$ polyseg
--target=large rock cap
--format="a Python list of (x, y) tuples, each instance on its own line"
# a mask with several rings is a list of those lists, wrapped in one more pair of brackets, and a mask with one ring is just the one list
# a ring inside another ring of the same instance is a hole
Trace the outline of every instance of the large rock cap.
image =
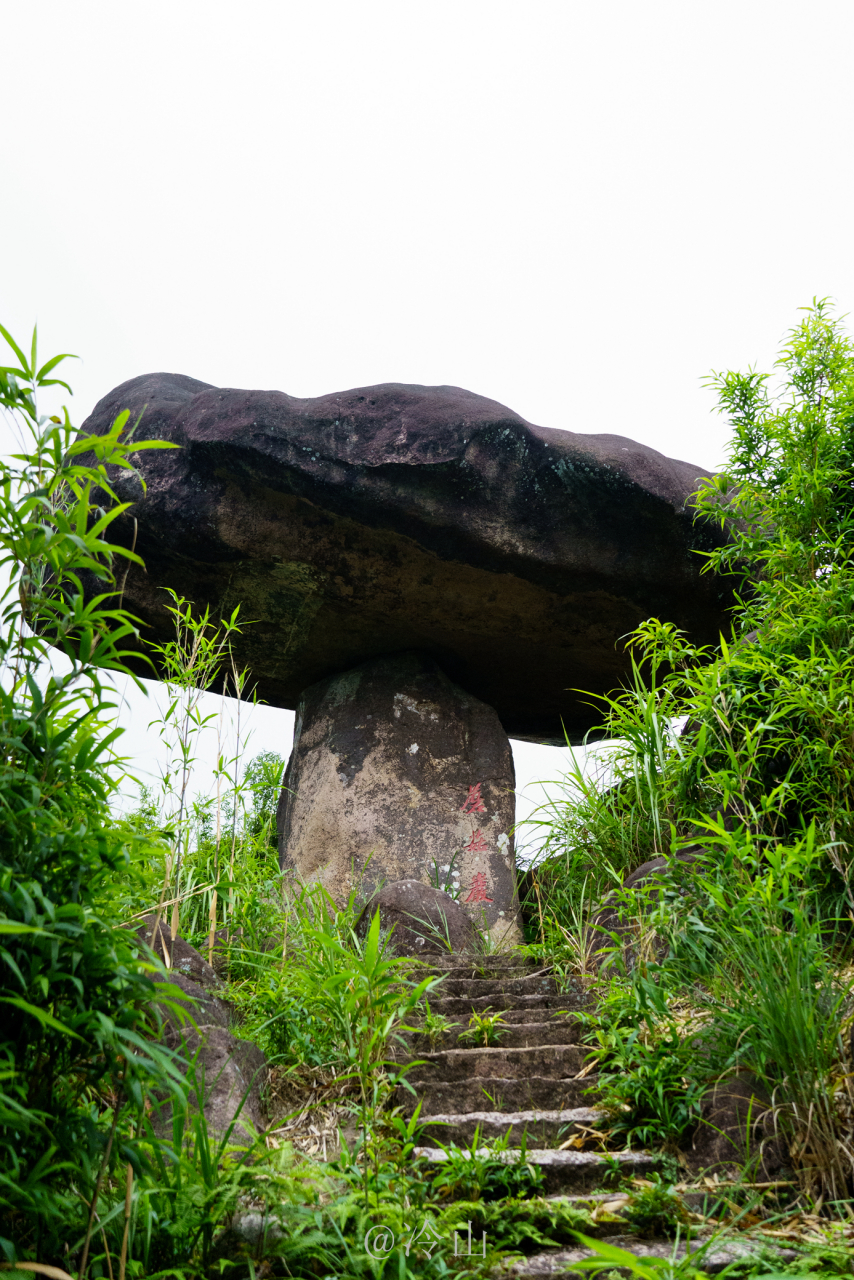
[(123, 600), (161, 640), (172, 636), (166, 585), (219, 615), (241, 603), (243, 618), (255, 620), (239, 641), (237, 660), (250, 668), (259, 696), (272, 705), (295, 708), (304, 688), (380, 655), (415, 650), (431, 655), (454, 681), (496, 709), (510, 736), (563, 741), (563, 725), (576, 741), (599, 717), (577, 688), (599, 693), (615, 688), (627, 667), (618, 639), (651, 614), (674, 621), (700, 643), (715, 640), (730, 600), (720, 582), (700, 574), (702, 560), (692, 552), (711, 546), (718, 533), (693, 518), (690, 499), (705, 471), (615, 435), (582, 435), (534, 426), (498, 403), (458, 388), (387, 384), (304, 400), (278, 392), (218, 388), (183, 376), (160, 373), (127, 381), (100, 401), (84, 428), (104, 431), (123, 408), (142, 416), (139, 435), (175, 441), (182, 449), (139, 455), (148, 493), (132, 478), (121, 481), (122, 495), (137, 502), (122, 528), (144, 559), (147, 571), (130, 568)]

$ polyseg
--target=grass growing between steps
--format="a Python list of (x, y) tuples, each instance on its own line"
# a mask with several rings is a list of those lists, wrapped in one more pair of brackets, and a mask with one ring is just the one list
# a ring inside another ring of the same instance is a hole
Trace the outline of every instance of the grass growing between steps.
[(431, 1196), (439, 1202), (448, 1199), (467, 1199), (490, 1202), (534, 1196), (540, 1193), (544, 1180), (542, 1171), (526, 1160), (524, 1145), (517, 1161), (510, 1165), (500, 1159), (500, 1155), (509, 1150), (509, 1139), (500, 1139), (484, 1146), (478, 1130), (467, 1147), (437, 1144), (447, 1157), (430, 1179)]
[[(664, 958), (616, 975), (604, 985), (597, 1013), (588, 1019), (605, 1103), (611, 1107), (613, 1129), (640, 1143), (677, 1146), (698, 1123), (702, 1096), (714, 1082), (747, 1071), (771, 1097), (774, 1134), (783, 1141), (804, 1193), (827, 1202), (844, 1200), (850, 1188), (854, 1162), (849, 1123), (852, 1107), (845, 1032), (852, 1004), (852, 981), (846, 966), (851, 945), (844, 938), (838, 942), (818, 913), (809, 886), (813, 860), (819, 855), (810, 834), (780, 851), (777, 869), (768, 872), (744, 855), (722, 872), (717, 864), (694, 876), (691, 904), (681, 898), (658, 910), (657, 937), (668, 949)], [(753, 1156), (761, 1164), (763, 1156), (758, 1128)]]

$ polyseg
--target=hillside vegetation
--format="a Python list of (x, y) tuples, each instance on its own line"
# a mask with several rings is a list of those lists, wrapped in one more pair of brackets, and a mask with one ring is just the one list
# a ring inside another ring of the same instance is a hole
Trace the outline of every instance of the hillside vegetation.
[[(82, 1276), (429, 1276), (490, 1274), (503, 1257), (602, 1233), (586, 1208), (544, 1200), (536, 1171), (454, 1148), (438, 1176), (415, 1160), (419, 1121), (396, 1108), (407, 1072), (393, 1060), (408, 1020), (442, 1034), (428, 1001), (441, 981), (384, 952), (377, 922), (361, 941), (354, 932), (356, 898), (339, 912), (317, 889), (294, 896), (279, 874), (272, 821), (283, 761), (267, 754), (250, 760), (240, 720), (203, 716), (199, 691), (228, 694), (238, 708), (253, 695), (230, 653), (242, 617), (212, 618), (174, 596), (175, 640), (154, 655), (167, 674), (162, 783), (122, 817), (116, 795), (125, 781), (111, 672), (128, 679), (128, 648), (142, 643), (122, 600), (123, 569), (136, 553), (111, 542), (111, 524), (123, 510), (110, 484), (116, 470), (134, 470), (138, 450), (172, 446), (136, 441), (127, 413), (103, 437), (79, 438), (66, 413), (44, 417), (38, 402), (66, 355), (39, 364), (35, 334), (27, 352), (0, 326), (15, 362), (0, 371), (0, 402), (20, 433), (20, 449), (0, 470), (0, 537), (6, 581), (0, 637), (0, 1246), (7, 1271)], [(631, 1222), (664, 1234), (682, 1230), (688, 1145), (715, 1082), (748, 1076), (770, 1100), (770, 1125), (756, 1134), (708, 1216), (715, 1230), (780, 1224), (804, 1249), (793, 1274), (848, 1275), (854, 1144), (851, 1074), (854, 774), (854, 345), (827, 303), (816, 301), (786, 338), (774, 373), (713, 374), (720, 408), (733, 429), (728, 468), (696, 497), (701, 516), (726, 528), (726, 545), (707, 555), (707, 571), (737, 577), (741, 599), (718, 649), (697, 649), (666, 620), (650, 619), (624, 640), (633, 654), (633, 680), (603, 702), (598, 778), (574, 769), (559, 796), (536, 816), (545, 858), (522, 878), (528, 953), (588, 995), (586, 1030), (608, 1119), (592, 1140), (607, 1150), (624, 1143), (664, 1152), (667, 1177), (625, 1189)], [(277, 1125), (254, 1138), (212, 1134), (192, 1098), (203, 1086), (166, 1033), (164, 1017), (184, 1017), (161, 954), (144, 946), (133, 926), (154, 914), (215, 964), (242, 1019), (236, 1033), (261, 1046), (272, 1068), (267, 1097)], [(374, 1257), (366, 1240), (379, 1223), (403, 1236), (412, 1217), (434, 1223), (441, 1245)], [(201, 733), (218, 734), (215, 796), (199, 801), (192, 784)], [(254, 1250), (227, 1228), (250, 1215), (276, 1215), (276, 1236)], [(490, 1235), (481, 1257), (455, 1258), (448, 1240), (470, 1223)], [(624, 878), (653, 857), (666, 859), (659, 875), (623, 891)], [(702, 1274), (676, 1262), (644, 1272), (635, 1274)], [(773, 1144), (783, 1152), (781, 1173), (763, 1174)], [(102, 580), (102, 595), (86, 598), (82, 574)], [(634, 1266), (604, 1253), (587, 1267)], [(740, 1275), (768, 1274), (759, 1263), (741, 1265)]]

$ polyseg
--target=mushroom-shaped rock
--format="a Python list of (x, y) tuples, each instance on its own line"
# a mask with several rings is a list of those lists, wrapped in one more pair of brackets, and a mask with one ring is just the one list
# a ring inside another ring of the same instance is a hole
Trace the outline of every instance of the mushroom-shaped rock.
[(240, 605), (247, 625), (234, 642), (234, 656), (264, 701), (299, 710), (295, 744), (280, 812), (280, 852), (299, 879), (321, 881), (339, 902), (358, 884), (367, 893), (382, 879), (414, 878), (428, 884), (457, 870), (463, 906), (494, 933), (518, 935), (511, 830), (513, 775), (507, 734), (544, 741), (578, 740), (599, 718), (589, 695), (613, 691), (629, 668), (618, 639), (652, 614), (674, 621), (698, 643), (715, 640), (731, 598), (694, 552), (712, 547), (720, 534), (694, 517), (691, 499), (705, 471), (618, 436), (574, 434), (535, 426), (498, 403), (457, 388), (389, 384), (304, 400), (274, 391), (225, 390), (179, 375), (153, 374), (124, 383), (99, 402), (84, 429), (103, 432), (127, 408), (142, 438), (161, 438), (181, 448), (139, 454), (146, 490), (131, 476), (118, 477), (117, 490), (134, 508), (111, 527), (145, 559), (145, 570), (131, 565), (123, 582), (123, 601), (147, 626), (147, 637), (161, 642), (173, 637), (167, 586), (218, 618)]
[(137, 546), (146, 570), (131, 566), (124, 584), (124, 603), (148, 625), (147, 636), (161, 641), (173, 638), (166, 585), (219, 617), (240, 604), (248, 626), (236, 643), (236, 661), (249, 669), (261, 700), (294, 709), (307, 687), (377, 657), (411, 650), (429, 654), (459, 686), (494, 708), (510, 737), (576, 742), (600, 718), (586, 694), (612, 691), (629, 669), (619, 638), (651, 615), (679, 624), (697, 642), (715, 641), (731, 597), (694, 552), (711, 547), (720, 534), (693, 516), (690, 499), (706, 471), (616, 435), (583, 435), (535, 426), (496, 402), (457, 388), (385, 384), (304, 400), (278, 392), (219, 388), (180, 375), (152, 374), (123, 383), (98, 403), (84, 429), (103, 432), (127, 408), (141, 438), (164, 438), (182, 448), (138, 455), (147, 493), (131, 478), (121, 479), (118, 491), (136, 505), (112, 530)]

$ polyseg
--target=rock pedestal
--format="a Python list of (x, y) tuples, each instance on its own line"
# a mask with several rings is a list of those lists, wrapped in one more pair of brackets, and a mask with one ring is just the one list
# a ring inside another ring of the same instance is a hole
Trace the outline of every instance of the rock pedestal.
[(365, 900), (385, 881), (416, 880), (451, 891), (479, 927), (488, 929), (495, 939), (520, 940), (512, 829), (515, 807), (515, 778), (510, 743), (493, 709), (453, 684), (429, 657), (411, 653), (377, 659), (307, 688), (297, 711), (294, 743), (277, 816), (281, 864), (304, 883), (320, 882), (339, 905), (353, 889)]

